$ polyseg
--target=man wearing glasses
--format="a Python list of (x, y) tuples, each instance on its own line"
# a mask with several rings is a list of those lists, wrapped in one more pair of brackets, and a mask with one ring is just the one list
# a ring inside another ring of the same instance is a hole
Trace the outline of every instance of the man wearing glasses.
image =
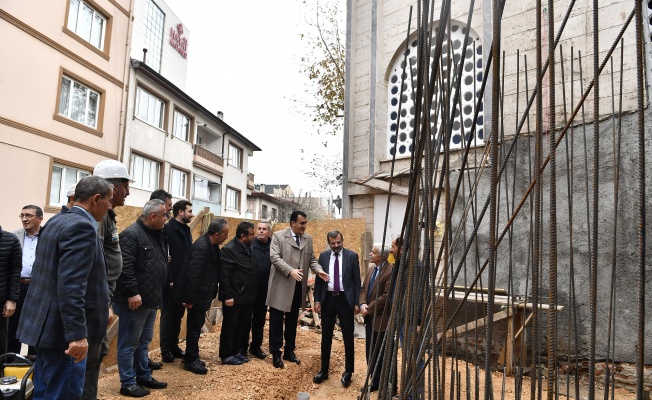
[[(35, 205), (27, 205), (23, 207), (19, 216), (22, 223), (23, 227), (13, 232), (17, 237), (22, 248), (22, 268), (20, 278), (20, 291), (14, 314), (10, 317), (9, 322), (7, 347), (7, 351), (19, 354), (21, 349), (21, 344), (16, 335), (17, 328), (24, 302), (31, 280), (32, 266), (34, 262), (36, 253), (36, 248), (43, 218), (43, 212), (41, 208)], [(34, 354), (34, 350), (30, 348), (28, 354)]]

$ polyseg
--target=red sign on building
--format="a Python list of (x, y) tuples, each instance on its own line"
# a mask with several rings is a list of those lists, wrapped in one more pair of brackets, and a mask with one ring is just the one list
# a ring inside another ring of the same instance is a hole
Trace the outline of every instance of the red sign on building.
[(180, 23), (176, 25), (176, 29), (173, 27), (170, 28), (170, 37), (169, 41), (170, 45), (176, 49), (182, 57), (187, 58), (187, 53), (188, 39), (180, 37), (184, 32), (182, 23)]

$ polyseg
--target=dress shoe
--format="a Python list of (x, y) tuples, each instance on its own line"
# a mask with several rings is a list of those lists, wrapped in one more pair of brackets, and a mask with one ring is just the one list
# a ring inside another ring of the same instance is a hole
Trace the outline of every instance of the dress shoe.
[(317, 384), (319, 384), (328, 379), (328, 372), (321, 371), (313, 377), (313, 382)]
[(239, 365), (243, 364), (243, 361), (242, 361), (238, 358), (235, 356), (231, 356), (227, 358), (224, 358), (221, 360), (222, 364), (229, 365)]
[(273, 366), (276, 368), (284, 368), (284, 364), (280, 356), (274, 355), (273, 356)]
[(249, 351), (250, 354), (260, 359), (265, 359), (267, 356), (266, 352), (265, 354), (259, 347), (257, 348), (251, 348)]
[(137, 384), (134, 384), (128, 387), (121, 387), (120, 390), (120, 394), (130, 397), (135, 397), (137, 398), (146, 396), (150, 394), (150, 391), (145, 389)]
[(173, 349), (172, 348), (171, 353), (175, 359), (176, 358), (183, 359), (185, 356), (185, 352), (179, 348), (177, 347)]
[(149, 369), (154, 370), (158, 370), (162, 368), (163, 364), (160, 362), (156, 362), (148, 358), (148, 365)]
[(239, 353), (234, 356), (234, 357), (238, 359), (244, 363), (246, 363), (250, 361), (250, 359), (240, 353)]
[(202, 364), (199, 359), (196, 359), (195, 361), (189, 362), (184, 363), (184, 370), (186, 370), (196, 374), (204, 375), (208, 372), (207, 368), (203, 365)]
[(341, 380), (341, 382), (344, 387), (348, 387), (351, 383), (352, 377), (352, 373), (347, 371), (343, 373)]
[(286, 351), (284, 354), (283, 359), (291, 362), (295, 362), (299, 366), (301, 362), (300, 361), (296, 356), (294, 352), (295, 351)]
[(137, 383), (138, 385), (146, 388), (155, 389), (162, 389), (167, 388), (168, 384), (166, 382), (162, 382), (158, 381), (152, 377), (151, 378), (150, 380), (143, 380), (137, 379)]
[(170, 363), (174, 362), (175, 358), (171, 350), (163, 350), (161, 353), (162, 361), (166, 363)]

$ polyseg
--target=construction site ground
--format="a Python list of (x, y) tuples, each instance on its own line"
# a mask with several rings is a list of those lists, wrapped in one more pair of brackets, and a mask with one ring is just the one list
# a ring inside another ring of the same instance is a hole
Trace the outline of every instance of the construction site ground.
[[(295, 400), (299, 392), (307, 392), (313, 400), (357, 399), (360, 394), (360, 390), (363, 385), (366, 371), (364, 338), (355, 338), (355, 370), (351, 387), (343, 388), (339, 380), (344, 369), (344, 352), (340, 334), (336, 331), (331, 358), (330, 378), (320, 385), (313, 383), (312, 378), (320, 369), (320, 348), (321, 334), (319, 330), (302, 326), (297, 333), (297, 357), (301, 359), (301, 366), (285, 361), (285, 369), (277, 369), (272, 366), (270, 355), (265, 361), (252, 357), (250, 362), (239, 366), (221, 365), (217, 353), (219, 342), (220, 326), (216, 326), (213, 332), (201, 335), (200, 344), (200, 355), (209, 370), (207, 375), (197, 375), (183, 369), (183, 365), (180, 360), (164, 365), (162, 369), (154, 372), (153, 376), (158, 380), (168, 382), (168, 389), (152, 390), (147, 399), (205, 399), (256, 400), (260, 399)], [(119, 394), (120, 384), (117, 368), (113, 367), (100, 378), (98, 399), (125, 399)], [(494, 399), (515, 400), (515, 383), (513, 378), (509, 377), (505, 379), (503, 395), (502, 388), (503, 375), (499, 372), (493, 372)], [(636, 395), (623, 389), (616, 389), (615, 399), (634, 399)], [(524, 378), (521, 399), (530, 399), (529, 378)], [(479, 387), (482, 394), (484, 386), (484, 372), (480, 371)], [(151, 355), (152, 359), (160, 361), (160, 351), (154, 351)], [(586, 398), (586, 388), (581, 385), (580, 399)], [(466, 389), (460, 388), (460, 398), (467, 399)], [(461, 360), (458, 369), (464, 370)], [(560, 384), (565, 392), (566, 383)], [(572, 383), (569, 392), (574, 393)], [(461, 375), (462, 382), (466, 380), (465, 376)], [(375, 392), (371, 398), (377, 398)], [(474, 366), (469, 365), (471, 372)], [(268, 346), (265, 339), (264, 347)]]

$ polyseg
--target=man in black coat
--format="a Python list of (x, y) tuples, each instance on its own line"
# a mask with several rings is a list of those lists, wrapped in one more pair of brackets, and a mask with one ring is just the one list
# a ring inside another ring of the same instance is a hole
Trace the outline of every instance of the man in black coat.
[(18, 238), (12, 233), (5, 231), (0, 227), (0, 304), (4, 304), (0, 321), (0, 350), (1, 354), (7, 353), (7, 344), (8, 322), (10, 316), (14, 313), (19, 295), (20, 274), (22, 269), (22, 249)]
[(223, 364), (239, 365), (250, 360), (240, 353), (246, 350), (248, 339), (248, 333), (253, 306), (256, 297), (257, 277), (258, 273), (256, 258), (251, 248), (251, 243), (254, 238), (254, 224), (243, 220), (237, 227), (235, 237), (222, 248), (222, 270), (220, 276), (220, 283), (219, 298), (223, 303), (223, 319), (220, 339), (219, 354)]
[(256, 236), (252, 242), (251, 246), (256, 257), (258, 269), (258, 278), (256, 298), (254, 302), (250, 327), (251, 335), (251, 342), (249, 346), (249, 352), (253, 355), (260, 359), (265, 359), (267, 355), (262, 350), (263, 334), (267, 311), (266, 298), (271, 265), (270, 250), (272, 227), (271, 223), (267, 221), (262, 221), (257, 224)]
[(169, 363), (174, 362), (174, 358), (184, 358), (184, 353), (178, 346), (181, 322), (185, 309), (180, 300), (181, 293), (176, 289), (181, 287), (180, 283), (182, 270), (192, 243), (192, 235), (188, 225), (192, 220), (194, 216), (191, 203), (186, 200), (179, 200), (173, 206), (173, 218), (165, 225), (164, 230), (167, 239), (170, 259), (168, 266), (168, 283), (163, 292), (163, 306), (161, 310), (160, 325), (160, 344), (162, 361)]
[(342, 376), (341, 383), (345, 388), (350, 385), (354, 368), (354, 315), (359, 312), (359, 297), (361, 285), (358, 255), (354, 252), (343, 248), (343, 237), (339, 231), (332, 231), (327, 233), (327, 239), (330, 249), (320, 253), (319, 263), (330, 278), (328, 282), (319, 277), (315, 277), (315, 311), (322, 314), (321, 369), (313, 379), (314, 383), (320, 383), (328, 378), (333, 333), (336, 317), (339, 317), (345, 352), (345, 370)]
[(212, 300), (217, 296), (221, 264), (221, 256), (219, 246), (227, 238), (229, 228), (226, 219), (218, 218), (210, 223), (206, 234), (199, 238), (192, 246), (188, 256), (184, 270), (182, 298), (183, 305), (187, 310), (186, 350), (184, 358), (184, 369), (197, 374), (206, 374), (207, 370), (199, 357), (198, 343), (206, 312), (210, 307)]

